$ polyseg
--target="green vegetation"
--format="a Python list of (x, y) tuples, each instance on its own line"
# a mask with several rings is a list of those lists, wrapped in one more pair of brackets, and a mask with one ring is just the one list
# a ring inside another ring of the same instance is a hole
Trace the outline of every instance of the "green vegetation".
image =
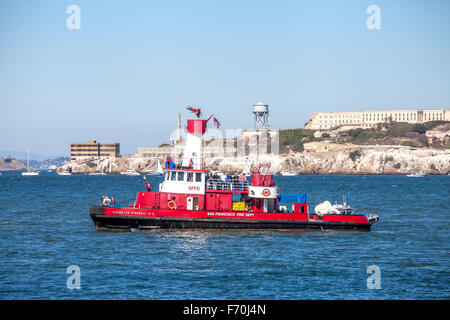
[(416, 148), (421, 147), (418, 144), (413, 141), (404, 141), (400, 144), (403, 146), (407, 146)]
[(372, 128), (370, 129), (366, 129), (359, 128), (351, 130), (347, 131), (347, 132), (351, 138), (352, 143), (363, 144), (366, 142), (382, 138), (384, 136), (382, 132)]
[(393, 167), (396, 169), (400, 169), (401, 167), (400, 163), (396, 163)]
[(442, 121), (431, 121), (421, 124), (412, 124), (404, 122), (395, 122), (379, 124), (374, 128), (364, 129), (360, 128), (349, 130), (341, 134), (341, 141), (362, 145), (385, 144), (393, 144), (414, 147), (428, 147), (428, 141), (424, 135), (427, 130), (430, 130), (437, 126), (444, 124), (448, 124), (450, 122)]
[[(330, 140), (334, 143), (349, 143), (359, 145), (402, 145), (416, 148), (433, 146), (434, 147), (450, 148), (448, 145), (440, 145), (429, 142), (425, 135), (426, 131), (431, 130), (440, 125), (450, 123), (447, 121), (432, 121), (419, 124), (412, 124), (404, 122), (379, 123), (375, 128), (362, 129), (364, 128), (358, 128), (339, 133), (338, 137), (333, 137), (327, 132), (323, 132), (319, 138), (314, 137), (315, 130), (303, 129), (281, 129), (279, 132), (279, 139), (280, 153), (288, 153), (289, 151), (300, 152), (304, 151), (304, 143), (316, 141)], [(354, 162), (361, 154), (356, 153), (350, 156)], [(385, 161), (388, 162), (394, 160), (388, 157)]]
[(303, 129), (282, 129), (279, 133), (279, 139), (280, 153), (286, 153), (290, 150), (297, 152), (302, 152), (304, 149), (303, 142), (314, 141), (314, 134), (315, 130)]
[(357, 158), (361, 157), (361, 155), (362, 155), (360, 151), (356, 150), (349, 153), (351, 154), (349, 155), (352, 161), (355, 162)]
[(450, 123), (449, 121), (445, 121), (439, 120), (441, 121), (431, 121), (423, 123), (424, 127), (425, 125), (426, 130), (430, 130), (440, 125), (447, 124), (449, 124)]
[(392, 161), (395, 159), (391, 156), (387, 156), (389, 157), (386, 157), (384, 162), (387, 163)]
[(427, 129), (425, 126), (426, 125), (420, 124), (414, 124), (411, 130), (411, 131), (416, 132), (420, 134), (422, 134), (426, 133)]
[(88, 162), (87, 165), (89, 168), (96, 168), (97, 166), (97, 164), (93, 162)]

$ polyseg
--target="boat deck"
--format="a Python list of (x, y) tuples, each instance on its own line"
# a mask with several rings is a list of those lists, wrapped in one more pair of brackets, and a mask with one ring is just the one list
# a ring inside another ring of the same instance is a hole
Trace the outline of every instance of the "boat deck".
[(232, 179), (227, 182), (224, 181), (220, 179), (215, 179), (209, 178), (206, 183), (206, 189), (209, 191), (227, 191), (237, 193), (247, 193), (248, 191), (249, 182), (247, 180), (243, 181), (240, 181), (236, 179)]

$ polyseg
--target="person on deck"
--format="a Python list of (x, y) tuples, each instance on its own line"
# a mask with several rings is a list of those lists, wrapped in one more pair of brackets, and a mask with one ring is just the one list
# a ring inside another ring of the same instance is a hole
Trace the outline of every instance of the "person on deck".
[(102, 206), (109, 206), (109, 205), (111, 201), (108, 197), (109, 196), (105, 196), (102, 203)]
[(150, 184), (148, 180), (146, 179), (144, 179), (145, 183), (145, 187), (147, 190), (147, 192), (151, 192), (152, 189)]
[(239, 176), (239, 181), (241, 185), (243, 191), (246, 181), (247, 183), (247, 179), (244, 173), (241, 173), (240, 178)]
[(169, 168), (169, 162), (172, 160), (170, 159), (172, 158), (168, 157), (166, 159), (165, 167), (166, 169)]
[(228, 173), (226, 173), (226, 177), (225, 182), (226, 182), (225, 186), (225, 190), (231, 190), (233, 189), (232, 182), (232, 176)]
[(182, 166), (182, 155), (181, 152), (178, 156), (177, 168), (179, 168), (179, 170)]
[(171, 157), (168, 157), (166, 161), (165, 169), (166, 168), (175, 169), (176, 167), (175, 163)]

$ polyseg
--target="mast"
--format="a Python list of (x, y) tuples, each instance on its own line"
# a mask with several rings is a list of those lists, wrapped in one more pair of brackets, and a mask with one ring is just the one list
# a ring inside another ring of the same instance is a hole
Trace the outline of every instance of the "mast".
[(245, 163), (242, 173), (245, 175), (249, 175), (251, 174), (249, 165), (248, 164), (248, 158), (247, 156)]
[[(205, 120), (200, 119), (201, 109), (195, 109), (188, 107), (187, 109), (195, 113), (198, 119), (191, 119), (187, 120), (187, 132), (184, 153), (182, 161), (182, 166), (185, 167), (192, 167), (192, 169), (198, 170), (202, 169), (202, 138), (206, 131), (207, 123), (212, 116), (209, 119)], [(191, 160), (194, 164), (191, 166)]]
[(159, 174), (164, 174), (164, 172), (160, 164), (158, 156), (156, 156), (156, 173)]

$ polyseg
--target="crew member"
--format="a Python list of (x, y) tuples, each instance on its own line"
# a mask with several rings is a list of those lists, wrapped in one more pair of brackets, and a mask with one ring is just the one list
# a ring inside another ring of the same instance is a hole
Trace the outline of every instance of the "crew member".
[(111, 201), (108, 197), (109, 196), (105, 196), (102, 203), (102, 206), (109, 206), (109, 205)]
[(151, 192), (152, 189), (149, 182), (146, 178), (147, 177), (144, 177), (145, 187), (147, 190), (147, 192)]
[(166, 160), (166, 164), (165, 167), (166, 169), (169, 168), (169, 165), (172, 160), (169, 156)]
[(177, 168), (181, 168), (182, 166), (182, 155), (181, 152), (178, 156), (178, 159)]
[(166, 168), (174, 169), (176, 168), (175, 163), (171, 157), (168, 157), (167, 161), (166, 162)]
[(242, 173), (239, 178), (239, 181), (241, 185), (242, 191), (244, 188), (245, 184), (247, 181), (247, 179), (244, 173)]

